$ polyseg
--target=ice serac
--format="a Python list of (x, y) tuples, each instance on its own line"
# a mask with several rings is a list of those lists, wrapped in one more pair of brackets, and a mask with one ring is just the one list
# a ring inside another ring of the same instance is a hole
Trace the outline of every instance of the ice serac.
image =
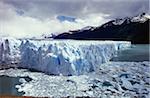
[(30, 40), (26, 41), (23, 41), (20, 46), (21, 63), (22, 67), (29, 68), (31, 68), (48, 73), (57, 75), (61, 74), (66, 75), (79, 75), (96, 70), (96, 68), (100, 66), (100, 64), (108, 62), (115, 54), (115, 53), (117, 50), (126, 48), (130, 46), (130, 42), (126, 42), (120, 41), (116, 42), (112, 41), (85, 41), (65, 40), (50, 40), (46, 41), (44, 40), (40, 41), (34, 40)]
[(6, 37), (4, 38), (0, 38), (0, 64), (7, 64), (16, 63), (20, 63), (18, 62), (20, 58), (20, 52), (19, 48), (21, 41), (19, 40), (13, 39), (15, 38)]
[(120, 41), (96, 41), (66, 40), (27, 40), (23, 39), (5, 38), (1, 38), (0, 41), (0, 64), (8, 64), (17, 63), (22, 67), (26, 68), (30, 68), (45, 72), (51, 74), (58, 75), (62, 74), (63, 75), (79, 75), (94, 71), (103, 63), (107, 62), (114, 56), (116, 51), (122, 49), (129, 47), (131, 43), (130, 42)]

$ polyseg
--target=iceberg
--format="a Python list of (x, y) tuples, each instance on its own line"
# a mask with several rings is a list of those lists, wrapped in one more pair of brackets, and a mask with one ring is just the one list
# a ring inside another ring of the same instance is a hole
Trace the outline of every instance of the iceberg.
[(85, 74), (89, 72), (95, 71), (99, 66), (100, 65), (107, 62), (115, 55), (116, 51), (120, 50), (121, 49), (125, 49), (131, 45), (131, 43), (130, 42), (122, 41), (96, 41), (68, 40), (29, 40), (21, 39), (23, 40), (4, 38), (0, 41), (1, 46), (0, 47), (0, 52), (1, 63), (9, 61), (8, 63), (12, 62), (10, 63), (18, 62), (21, 67), (34, 69), (47, 73), (57, 75), (61, 75), (59, 74), (66, 75), (78, 75)]

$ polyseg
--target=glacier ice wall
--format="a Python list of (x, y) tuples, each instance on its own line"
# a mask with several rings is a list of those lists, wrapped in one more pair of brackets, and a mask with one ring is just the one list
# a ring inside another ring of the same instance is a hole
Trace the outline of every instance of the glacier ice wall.
[(20, 51), (19, 47), (21, 42), (20, 40), (17, 40), (13, 38), (8, 37), (10, 38), (4, 37), (6, 38), (0, 38), (0, 64), (5, 64), (18, 63), (20, 58)]
[(117, 41), (118, 42), (112, 41), (84, 41), (78, 40), (80, 41), (70, 40), (24, 40), (6, 39), (1, 40), (0, 53), (2, 56), (0, 54), (1, 61), (6, 62), (10, 61), (13, 62), (19, 61), (17, 62), (20, 63), (21, 67), (28, 68), (30, 68), (45, 72), (50, 74), (61, 75), (59, 74), (66, 75), (77, 75), (84, 74), (88, 72), (92, 72), (98, 68), (100, 64), (108, 62), (115, 54), (116, 50), (124, 49), (130, 46), (131, 42)]

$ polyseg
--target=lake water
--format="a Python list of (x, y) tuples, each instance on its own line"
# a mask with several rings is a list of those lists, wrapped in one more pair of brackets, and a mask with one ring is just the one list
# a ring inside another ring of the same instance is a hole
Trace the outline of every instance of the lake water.
[(23, 94), (24, 93), (19, 93), (15, 87), (16, 85), (20, 84), (19, 81), (19, 77), (12, 77), (4, 76), (0, 76), (0, 95), (16, 95), (17, 93), (18, 96)]
[(117, 57), (112, 58), (111, 61), (132, 61), (136, 62), (143, 61), (149, 61), (150, 52), (149, 47), (150, 49), (150, 44), (135, 44), (137, 45), (132, 45), (131, 48), (130, 48), (126, 50), (118, 51), (117, 56)]
[(4, 76), (0, 76), (0, 95), (11, 95), (20, 96), (24, 94), (24, 92), (18, 92), (16, 88), (14, 87), (17, 85), (21, 84), (19, 81), (20, 78), (24, 78), (27, 82), (31, 81), (31, 78), (27, 77), (14, 77)]

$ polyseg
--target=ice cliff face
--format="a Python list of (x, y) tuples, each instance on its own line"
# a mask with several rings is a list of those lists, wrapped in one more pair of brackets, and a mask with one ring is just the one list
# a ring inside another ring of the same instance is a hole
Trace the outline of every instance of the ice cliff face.
[(130, 46), (130, 42), (124, 42), (118, 41), (120, 42), (108, 41), (85, 41), (65, 40), (50, 40), (48, 41), (44, 40), (38, 41), (40, 40), (22, 40), (22, 42), (19, 40), (5, 39), (4, 38), (2, 42), (1, 40), (0, 53), (1, 64), (3, 62), (11, 61), (11, 63), (16, 62), (18, 59), (18, 63), (20, 63), (21, 67), (27, 68), (31, 68), (48, 73), (58, 75), (62, 74), (65, 75), (78, 75), (93, 71), (101, 64), (109, 61), (115, 54), (117, 50), (126, 48)]
[(0, 64), (5, 64), (18, 63), (19, 59), (20, 59), (20, 55), (19, 46), (21, 42), (20, 40), (17, 40), (13, 38), (8, 37), (10, 38), (0, 38)]

